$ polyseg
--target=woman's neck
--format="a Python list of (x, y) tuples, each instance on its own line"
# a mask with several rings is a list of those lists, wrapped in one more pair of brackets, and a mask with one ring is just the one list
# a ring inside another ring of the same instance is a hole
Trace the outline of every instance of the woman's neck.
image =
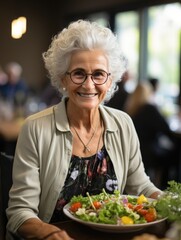
[(82, 109), (74, 107), (71, 107), (72, 106), (67, 103), (67, 114), (69, 121), (70, 126), (76, 127), (77, 129), (86, 128), (87, 130), (91, 130), (91, 128), (95, 129), (94, 128), (101, 123), (99, 109), (98, 107), (93, 109)]

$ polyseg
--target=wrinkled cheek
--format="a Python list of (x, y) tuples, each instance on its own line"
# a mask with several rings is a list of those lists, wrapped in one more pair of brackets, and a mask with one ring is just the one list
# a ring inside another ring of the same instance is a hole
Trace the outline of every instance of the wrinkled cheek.
[(99, 102), (101, 102), (105, 99), (106, 93), (105, 91), (103, 94), (102, 92), (99, 96)]

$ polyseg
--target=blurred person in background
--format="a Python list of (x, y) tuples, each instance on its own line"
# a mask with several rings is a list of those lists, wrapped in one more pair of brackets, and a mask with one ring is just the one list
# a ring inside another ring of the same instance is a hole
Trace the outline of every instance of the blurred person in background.
[(54, 105), (60, 102), (62, 98), (62, 94), (53, 86), (52, 85), (49, 79), (45, 79), (44, 83), (41, 90), (38, 95), (39, 95), (40, 101), (40, 102), (44, 103), (46, 107), (49, 107)]
[(5, 67), (6, 80), (0, 86), (0, 144), (0, 151), (3, 152), (14, 155), (15, 148), (18, 135), (23, 121), (25, 116), (24, 116), (26, 100), (27, 98), (29, 89), (25, 81), (22, 77), (22, 73), (23, 71), (22, 67), (19, 63), (15, 62), (9, 62)]
[(160, 85), (159, 80), (158, 78), (154, 78), (150, 77), (148, 80), (148, 81), (152, 87), (153, 92), (157, 92), (159, 87), (159, 83)]
[[(125, 105), (125, 110), (131, 117), (134, 123), (140, 142), (141, 151), (146, 171), (151, 178), (151, 180), (155, 183), (157, 187), (163, 189), (167, 186), (167, 182), (169, 177), (169, 171), (170, 167), (177, 168), (177, 148), (174, 137), (166, 120), (164, 116), (160, 112), (157, 106), (153, 103), (152, 98), (153, 91), (151, 86), (147, 82), (143, 83), (138, 83), (138, 84), (133, 92), (129, 96)], [(177, 178), (175, 175), (175, 181)]]
[(121, 78), (122, 79), (118, 82), (116, 91), (113, 97), (106, 103), (104, 104), (110, 107), (116, 108), (117, 109), (125, 111), (124, 110), (124, 106), (128, 96), (129, 96), (129, 93), (126, 88), (126, 84), (129, 80), (129, 71), (125, 71), (125, 72)]
[(35, 113), (47, 108), (60, 102), (62, 98), (62, 94), (53, 86), (52, 85), (49, 79), (45, 78), (42, 82), (41, 86), (39, 88), (35, 88), (31, 89), (31, 91), (28, 96), (25, 107), (25, 116), (29, 116)]
[(15, 106), (18, 104), (23, 104), (26, 98), (27, 93), (28, 91), (28, 87), (25, 81), (22, 77), (22, 73), (23, 71), (22, 67), (19, 63), (15, 62), (9, 62), (5, 67), (5, 71), (7, 75), (7, 80), (4, 84), (0, 85), (0, 93), (2, 98), (6, 101), (10, 102)]
[(152, 89), (152, 92), (151, 99), (150, 99), (153, 103), (154, 104), (158, 105), (159, 103), (158, 95), (158, 91), (160, 84), (160, 82), (158, 78), (154, 78), (150, 77), (148, 80), (148, 82), (150, 85)]
[(8, 79), (7, 75), (1, 66), (0, 67), (0, 86), (5, 84), (7, 81), (7, 77)]
[(16, 141), (23, 122), (24, 122), (25, 117), (42, 110), (48, 107), (58, 103), (61, 99), (61, 95), (50, 83), (48, 79), (45, 80), (40, 90), (36, 90), (30, 89), (25, 80), (22, 76), (23, 71), (22, 67), (19, 63), (15, 62), (10, 62), (5, 66), (6, 73), (4, 72), (6, 78), (1, 81), (0, 88), (0, 144), (0, 151), (9, 154), (14, 155), (16, 145)]

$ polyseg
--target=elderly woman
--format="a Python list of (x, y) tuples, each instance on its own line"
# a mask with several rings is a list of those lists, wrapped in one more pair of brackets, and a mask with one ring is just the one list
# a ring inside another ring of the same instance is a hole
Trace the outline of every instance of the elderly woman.
[(61, 230), (51, 223), (63, 220), (63, 206), (68, 203), (72, 196), (86, 193), (97, 194), (101, 192), (103, 188), (109, 193), (113, 193), (117, 188), (122, 193), (138, 195), (143, 194), (149, 197), (156, 198), (160, 192), (150, 181), (144, 170), (141, 156), (139, 143), (134, 126), (129, 116), (121, 111), (104, 106), (104, 102), (109, 100), (116, 89), (116, 85), (124, 71), (125, 63), (115, 36), (110, 29), (88, 21), (80, 20), (70, 24), (67, 28), (63, 29), (53, 40), (51, 45), (47, 52), (43, 54), (46, 67), (53, 85), (64, 95), (63, 100), (57, 105), (29, 117), (22, 128), (18, 141), (14, 160), (13, 183), (10, 193), (9, 206), (7, 210), (8, 222), (7, 229), (11, 232), (24, 238), (47, 239), (71, 239), (66, 232)]

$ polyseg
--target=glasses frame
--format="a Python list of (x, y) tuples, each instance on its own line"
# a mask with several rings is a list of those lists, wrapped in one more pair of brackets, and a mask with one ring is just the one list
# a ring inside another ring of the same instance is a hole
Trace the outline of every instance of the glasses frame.
[(106, 80), (102, 83), (98, 84), (100, 83), (95, 83), (93, 78), (93, 74), (97, 71), (99, 70), (97, 70), (96, 70), (92, 73), (87, 73), (83, 71), (83, 70), (81, 71), (85, 73), (85, 80), (84, 78), (83, 82), (79, 83), (74, 82), (71, 75), (72, 75), (73, 72), (77, 70), (78, 69), (75, 69), (70, 72), (66, 72), (67, 75), (69, 75), (72, 82), (77, 85), (81, 85), (86, 81), (88, 76), (91, 76), (91, 79), (95, 85), (102, 85), (106, 83), (108, 79), (108, 77), (112, 74), (110, 73), (105, 72), (107, 71), (101, 70), (99, 71), (101, 71), (107, 74), (107, 76)]

